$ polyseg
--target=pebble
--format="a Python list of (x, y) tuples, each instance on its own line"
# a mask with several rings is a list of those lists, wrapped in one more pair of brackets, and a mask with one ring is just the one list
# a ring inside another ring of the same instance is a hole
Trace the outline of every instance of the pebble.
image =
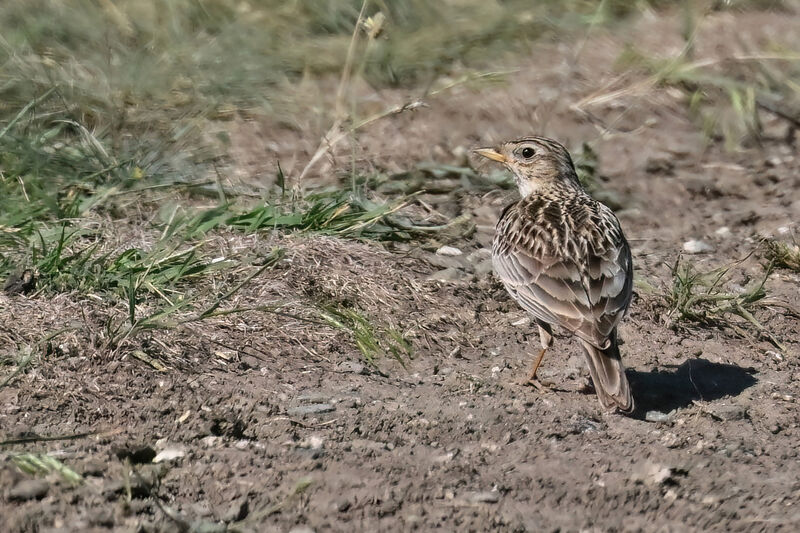
[(708, 410), (710, 414), (724, 421), (732, 421), (741, 420), (747, 418), (747, 408), (739, 405), (727, 404), (720, 404), (709, 408)]
[(492, 491), (478, 492), (470, 494), (467, 498), (470, 502), (475, 503), (498, 503), (500, 499), (500, 495), (499, 491), (494, 490)]
[(429, 280), (444, 281), (456, 281), (460, 280), (464, 278), (466, 274), (465, 272), (457, 268), (450, 267), (439, 271), (429, 276)]
[(358, 374), (366, 374), (366, 368), (363, 364), (353, 361), (342, 361), (337, 366), (337, 371)]
[(312, 435), (301, 441), (298, 445), (300, 448), (304, 448), (316, 450), (322, 449), (324, 445), (324, 438), (314, 435)]
[(205, 446), (209, 448), (217, 446), (221, 440), (221, 437), (212, 435), (201, 438), (201, 443)]
[(178, 448), (166, 448), (158, 453), (153, 459), (153, 463), (165, 462), (169, 462), (184, 457), (186, 454), (185, 450)]
[(24, 501), (36, 499), (40, 499), (46, 495), (49, 490), (50, 485), (47, 481), (40, 479), (28, 479), (18, 482), (9, 492), (7, 497), (11, 500)]
[(320, 403), (316, 404), (303, 405), (287, 409), (287, 414), (291, 416), (301, 416), (331, 412), (335, 410), (335, 407), (329, 403)]
[(443, 246), (438, 249), (434, 252), (438, 255), (449, 256), (459, 256), (464, 253), (458, 248), (453, 247), (449, 246)]
[(654, 410), (646, 412), (645, 419), (650, 422), (666, 422), (670, 421), (672, 417), (672, 413), (665, 413)]
[(643, 482), (648, 485), (662, 485), (671, 479), (673, 473), (672, 468), (649, 462), (645, 462), (634, 469), (632, 480), (635, 481)]
[(713, 251), (713, 247), (704, 241), (692, 239), (683, 243), (683, 250), (688, 253), (692, 254), (696, 254), (709, 252)]
[(732, 232), (731, 232), (730, 228), (726, 226), (722, 226), (715, 231), (715, 233), (717, 236), (725, 238), (730, 236)]

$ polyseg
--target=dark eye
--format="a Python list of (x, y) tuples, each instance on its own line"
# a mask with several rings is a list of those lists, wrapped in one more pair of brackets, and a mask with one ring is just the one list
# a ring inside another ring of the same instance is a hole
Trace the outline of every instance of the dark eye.
[(535, 153), (534, 149), (530, 147), (526, 147), (521, 150), (521, 154), (524, 158), (528, 159), (533, 157)]

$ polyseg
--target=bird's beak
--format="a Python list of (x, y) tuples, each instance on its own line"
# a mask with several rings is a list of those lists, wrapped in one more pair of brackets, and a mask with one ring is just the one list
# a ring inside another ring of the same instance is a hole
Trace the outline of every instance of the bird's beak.
[(480, 149), (475, 149), (474, 152), (482, 156), (497, 162), (505, 163), (507, 158), (496, 150), (491, 148), (482, 148)]

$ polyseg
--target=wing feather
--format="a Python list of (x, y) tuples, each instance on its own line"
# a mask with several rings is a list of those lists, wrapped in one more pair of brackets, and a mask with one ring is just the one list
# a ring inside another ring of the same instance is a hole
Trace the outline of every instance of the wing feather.
[[(565, 328), (601, 349), (608, 348), (611, 334), (629, 306), (632, 290), (632, 261), (629, 247), (623, 236), (616, 218), (607, 206), (588, 200), (579, 205), (560, 205), (556, 202), (543, 203), (538, 199), (529, 201), (523, 200), (505, 210), (498, 224), (493, 250), (493, 263), (495, 272), (515, 299), (538, 320)], [(573, 216), (563, 216), (566, 209), (574, 210)], [(570, 221), (576, 226), (564, 228), (565, 221)], [(548, 222), (555, 230), (547, 232)]]

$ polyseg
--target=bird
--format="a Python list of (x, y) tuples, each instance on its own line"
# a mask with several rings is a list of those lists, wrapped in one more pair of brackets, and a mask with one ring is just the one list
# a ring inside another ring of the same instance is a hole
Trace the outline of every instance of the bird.
[(608, 411), (632, 412), (635, 406), (618, 347), (617, 325), (627, 313), (632, 297), (633, 267), (631, 251), (618, 220), (610, 208), (592, 198), (581, 185), (570, 154), (562, 144), (546, 137), (532, 136), (502, 143), (498, 147), (474, 149), (478, 155), (503, 164), (513, 175), (521, 198), (505, 207), (497, 223), (492, 248), (493, 270), (515, 301), (531, 315), (538, 327), (541, 348), (525, 381), (537, 385), (536, 373), (547, 351), (553, 343), (553, 326), (563, 328), (578, 338), (584, 350), (592, 381), (601, 406)]

